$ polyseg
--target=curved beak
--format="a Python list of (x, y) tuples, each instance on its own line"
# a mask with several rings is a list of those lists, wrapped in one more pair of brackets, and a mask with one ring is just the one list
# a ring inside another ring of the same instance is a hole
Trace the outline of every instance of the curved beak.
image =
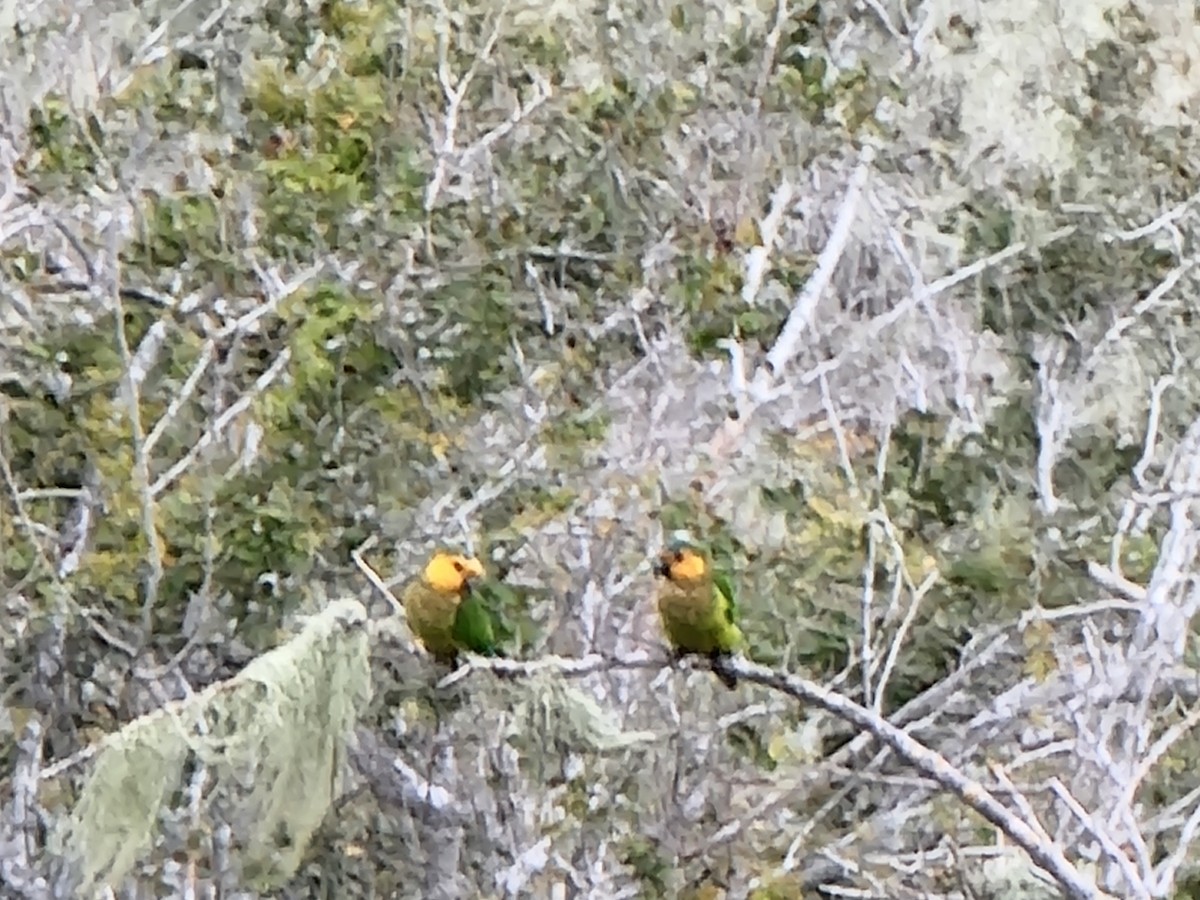
[(462, 559), (464, 579), (469, 582), (472, 578), (481, 578), (485, 576), (485, 571), (480, 561), (472, 557)]

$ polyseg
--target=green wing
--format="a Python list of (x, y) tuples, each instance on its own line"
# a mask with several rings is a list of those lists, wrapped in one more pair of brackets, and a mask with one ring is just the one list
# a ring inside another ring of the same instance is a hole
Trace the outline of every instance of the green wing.
[(494, 624), (492, 614), (487, 604), (487, 598), (481, 595), (478, 590), (474, 590), (460, 603), (453, 630), (453, 636), (457, 644), (462, 648), (477, 654), (489, 656), (498, 655)]
[(735, 624), (736, 614), (736, 599), (731, 579), (725, 571), (715, 570), (712, 576), (713, 585), (716, 591), (725, 598), (725, 612), (727, 621), (731, 624)]
[(501, 581), (489, 579), (472, 583), (471, 593), (461, 603), (455, 624), (454, 637), (462, 648), (483, 655), (508, 656), (499, 649), (502, 642), (506, 646), (516, 638), (511, 619), (520, 599), (519, 595)]

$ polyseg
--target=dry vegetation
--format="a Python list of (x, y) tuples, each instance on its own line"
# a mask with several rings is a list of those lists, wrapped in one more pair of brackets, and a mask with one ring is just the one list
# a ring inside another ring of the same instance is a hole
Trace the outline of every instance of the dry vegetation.
[[(1200, 32), (1188, 4), (1105, 0), (779, 2), (495, 0), (290, 0), (72, 5), (22, 0), (0, 18), (0, 806), (0, 896), (11, 897), (997, 898), (1200, 897), (1197, 675), (1191, 621), (1200, 600), (1200, 282), (1196, 251)], [(667, 664), (653, 616), (649, 557), (679, 529), (711, 545), (734, 569), (750, 650), (733, 693), (700, 667)], [(414, 647), (390, 599), (436, 544), (471, 547), (507, 587), (495, 597), (512, 661), (480, 661), (448, 678)]]

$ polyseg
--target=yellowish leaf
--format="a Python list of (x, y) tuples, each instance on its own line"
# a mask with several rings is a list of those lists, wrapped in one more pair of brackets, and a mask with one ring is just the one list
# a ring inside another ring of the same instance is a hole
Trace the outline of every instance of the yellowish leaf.
[(769, 758), (775, 762), (781, 762), (791, 755), (788, 737), (785, 732), (779, 732), (774, 735), (768, 743), (767, 752)]
[(825, 520), (831, 521), (837, 518), (837, 509), (827, 500), (818, 496), (813, 496), (808, 499), (808, 506), (816, 515)]
[(738, 222), (735, 228), (734, 238), (735, 242), (738, 246), (745, 247), (755, 246), (761, 242), (761, 240), (757, 224), (750, 216), (743, 216)]
[(676, 101), (682, 104), (689, 104), (695, 101), (697, 94), (696, 89), (689, 83), (682, 81), (676, 81), (672, 83), (671, 89)]

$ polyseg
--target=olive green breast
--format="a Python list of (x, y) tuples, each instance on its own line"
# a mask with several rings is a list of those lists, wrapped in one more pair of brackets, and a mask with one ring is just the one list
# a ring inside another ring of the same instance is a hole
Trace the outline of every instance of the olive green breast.
[(695, 653), (725, 652), (735, 649), (741, 634), (728, 619), (720, 601), (721, 597), (714, 590), (711, 584), (705, 583), (683, 586), (668, 581), (660, 584), (658, 596), (658, 608), (664, 632), (669, 642), (679, 650)]
[(439, 658), (453, 657), (457, 651), (454, 632), (461, 597), (455, 593), (439, 592), (419, 580), (412, 583), (405, 591), (402, 598), (410, 628), (428, 652)]

